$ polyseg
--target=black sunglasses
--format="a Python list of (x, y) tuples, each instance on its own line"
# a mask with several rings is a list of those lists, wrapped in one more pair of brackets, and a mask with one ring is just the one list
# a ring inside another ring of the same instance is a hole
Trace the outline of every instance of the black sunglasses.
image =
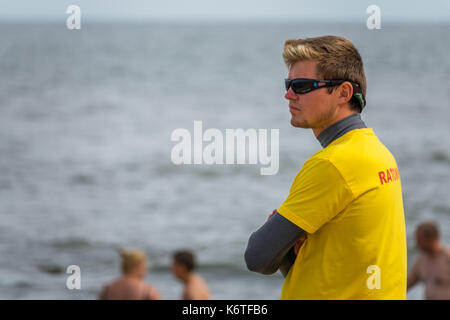
[[(324, 80), (301, 78), (296, 78), (294, 79), (285, 79), (285, 86), (287, 92), (292, 87), (293, 92), (297, 94), (305, 94), (314, 90), (327, 87), (332, 87), (341, 84), (346, 81), (351, 83), (353, 87), (353, 95), (357, 100), (361, 106), (361, 110), (363, 109), (366, 103), (359, 84), (348, 80)], [(324, 83), (323, 85), (319, 85), (319, 83)]]

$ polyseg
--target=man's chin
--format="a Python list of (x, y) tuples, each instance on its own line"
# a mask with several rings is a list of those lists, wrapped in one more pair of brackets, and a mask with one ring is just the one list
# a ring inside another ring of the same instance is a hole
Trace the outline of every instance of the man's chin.
[(290, 120), (292, 126), (300, 128), (310, 128), (310, 126), (308, 125), (306, 121), (300, 122), (297, 121), (293, 118), (291, 118), (291, 122)]

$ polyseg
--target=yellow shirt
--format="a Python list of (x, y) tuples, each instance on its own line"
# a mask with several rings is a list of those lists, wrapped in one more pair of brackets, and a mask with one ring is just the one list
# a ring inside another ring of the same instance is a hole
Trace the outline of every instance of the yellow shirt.
[(335, 140), (306, 161), (292, 184), (289, 195), (277, 212), (307, 232), (307, 238), (300, 249), (296, 259), (285, 280), (281, 294), (281, 299), (406, 299), (407, 256), (404, 213), (400, 177), (396, 162), (389, 150), (379, 141), (371, 128), (353, 129)]

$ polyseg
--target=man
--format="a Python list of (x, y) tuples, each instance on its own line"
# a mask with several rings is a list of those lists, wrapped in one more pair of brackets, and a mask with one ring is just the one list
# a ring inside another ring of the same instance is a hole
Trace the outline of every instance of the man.
[(178, 279), (183, 283), (184, 287), (182, 299), (187, 300), (206, 300), (210, 299), (210, 293), (207, 285), (204, 279), (195, 273), (194, 272), (196, 265), (195, 258), (193, 253), (189, 251), (182, 250), (176, 252), (173, 256), (172, 270), (174, 275)]
[(422, 253), (418, 258), (408, 276), (407, 284), (408, 290), (419, 282), (425, 283), (425, 299), (450, 300), (450, 250), (445, 248), (441, 243), (439, 239), (439, 231), (435, 224), (431, 222), (427, 222), (419, 225), (416, 231), (416, 242), (417, 246)]
[(123, 276), (117, 279), (103, 288), (103, 289), (99, 296), (100, 300), (158, 300), (161, 298), (157, 290), (151, 285), (145, 282), (145, 278), (147, 271), (147, 259), (144, 252), (137, 250), (135, 251), (121, 250), (120, 254), (122, 258), (122, 268)]
[(287, 198), (262, 227), (251, 235), (245, 254), (246, 266), (252, 271), (270, 275), (280, 269), (285, 277), (280, 299), (406, 299), (406, 237), (400, 176), (395, 159), (386, 147), (379, 141), (372, 128), (367, 128), (359, 115), (365, 105), (366, 83), (362, 60), (357, 50), (349, 40), (334, 36), (320, 37), (285, 41), (283, 58), (289, 70), (285, 97), (289, 102), (289, 110), (292, 116), (291, 124), (295, 127), (311, 129), (323, 148), (306, 161), (295, 178)]

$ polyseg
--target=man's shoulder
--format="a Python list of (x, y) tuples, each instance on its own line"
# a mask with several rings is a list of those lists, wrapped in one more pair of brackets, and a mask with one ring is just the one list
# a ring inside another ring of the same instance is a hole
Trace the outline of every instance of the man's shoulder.
[[(342, 179), (352, 191), (355, 196), (372, 189), (378, 188), (380, 184), (380, 172), (386, 172), (388, 169), (390, 174), (397, 169), (397, 164), (395, 159), (391, 153), (378, 139), (375, 135), (372, 130), (359, 129), (355, 129), (353, 135), (343, 136), (325, 148), (318, 151), (306, 161), (303, 169), (316, 176), (325, 175), (338, 176), (334, 173), (337, 172)], [(329, 179), (325, 176), (324, 179)]]
[(197, 285), (206, 285), (206, 282), (204, 278), (198, 274), (194, 274), (193, 279), (192, 277), (192, 282)]
[(391, 165), (395, 164), (395, 158), (387, 147), (380, 141), (371, 128), (354, 129), (338, 139), (325, 148), (315, 153), (309, 160), (324, 160), (328, 161), (336, 167), (340, 171), (350, 168), (362, 167), (378, 167), (389, 164)]
[(443, 253), (444, 255), (448, 260), (450, 263), (450, 248), (444, 248)]
[(321, 170), (325, 167), (334, 167), (334, 166), (331, 155), (330, 157), (330, 155), (331, 154), (320, 152), (324, 150), (320, 150), (305, 161), (301, 171), (310, 170)]
[(206, 299), (206, 297), (209, 293), (209, 290), (206, 282), (204, 278), (197, 274), (194, 274), (189, 282), (186, 284), (185, 289), (185, 296), (189, 299)]
[(312, 156), (306, 161), (297, 175), (295, 181), (302, 181), (306, 179), (306, 181), (314, 181), (315, 183), (319, 183), (330, 182), (337, 183), (340, 181), (346, 184), (347, 183), (342, 171), (333, 159), (327, 154), (320, 154), (320, 153)]

